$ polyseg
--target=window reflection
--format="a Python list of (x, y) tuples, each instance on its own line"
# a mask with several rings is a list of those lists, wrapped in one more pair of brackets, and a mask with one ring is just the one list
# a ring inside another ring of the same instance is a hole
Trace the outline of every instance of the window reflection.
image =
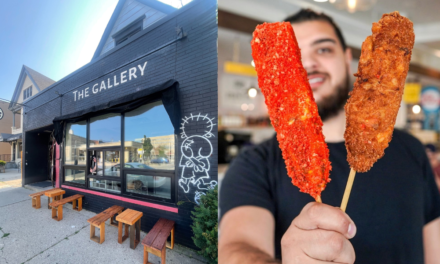
[(164, 107), (161, 101), (157, 101), (143, 106), (125, 114), (125, 142), (124, 157), (125, 163), (135, 168), (140, 168), (144, 165), (151, 169), (171, 170), (175, 170), (175, 141), (174, 128)]
[(116, 181), (106, 180), (105, 180), (90, 178), (89, 181), (89, 187), (95, 189), (96, 189), (113, 192), (120, 193), (121, 187), (121, 183)]
[(69, 182), (79, 184), (85, 185), (85, 170), (67, 169), (65, 169), (65, 182)]
[(87, 128), (87, 124), (85, 120), (80, 122), (67, 124), (66, 132), (65, 155), (65, 165), (86, 165), (86, 148)]
[(96, 117), (90, 119), (90, 137), (89, 146), (97, 147), (120, 146), (121, 142), (121, 114), (107, 114)]
[(89, 152), (90, 162), (90, 174), (95, 175), (103, 176), (103, 151), (98, 151), (94, 150)]
[(120, 175), (120, 163), (119, 165), (120, 159), (120, 151), (114, 150), (110, 150), (112, 151), (105, 151), (105, 158), (104, 162), (105, 168), (105, 173), (104, 171), (105, 176), (112, 176), (119, 177)]
[(171, 199), (171, 179), (168, 177), (155, 176), (151, 176), (131, 174), (127, 174), (127, 180), (126, 191), (128, 192), (158, 197), (162, 198)]

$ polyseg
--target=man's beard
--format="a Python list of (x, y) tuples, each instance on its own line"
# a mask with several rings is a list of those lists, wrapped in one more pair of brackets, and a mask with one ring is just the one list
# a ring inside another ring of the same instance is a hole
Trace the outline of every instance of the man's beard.
[(323, 122), (334, 116), (336, 116), (345, 105), (349, 95), (350, 80), (348, 72), (347, 73), (346, 78), (344, 82), (336, 87), (336, 91), (332, 94), (328, 96), (322, 98), (322, 100), (317, 104), (318, 108), (318, 112)]

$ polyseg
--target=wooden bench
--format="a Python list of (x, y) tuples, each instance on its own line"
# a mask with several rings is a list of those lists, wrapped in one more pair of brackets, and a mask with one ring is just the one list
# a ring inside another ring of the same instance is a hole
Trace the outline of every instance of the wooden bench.
[[(41, 196), (45, 194), (45, 192), (55, 190), (61, 190), (61, 188), (53, 188), (55, 189), (46, 190), (39, 192), (31, 194), (28, 196), (32, 197), (32, 207), (36, 209), (42, 208), (41, 207)], [(49, 201), (50, 203), (50, 200)]]
[(72, 202), (72, 209), (77, 211), (81, 211), (82, 209), (82, 199), (84, 195), (77, 194), (72, 196), (50, 203), (50, 205), (52, 208), (52, 218), (58, 221), (62, 220), (63, 218), (63, 205), (69, 202)]
[[(148, 253), (151, 253), (157, 256), (161, 257), (161, 264), (166, 264), (166, 246), (173, 250), (174, 244), (174, 226), (175, 222), (161, 217), (158, 221), (147, 235), (142, 241), (142, 243), (144, 246), (144, 264), (148, 264)], [(170, 245), (167, 245), (167, 238), (171, 233), (171, 241)]]
[[(86, 222), (90, 223), (90, 239), (100, 244), (104, 243), (105, 237), (105, 223), (109, 218), (110, 220), (110, 224), (116, 227), (118, 227), (118, 225), (114, 220), (115, 215), (118, 214), (122, 213), (123, 209), (125, 209), (121, 206), (115, 205), (106, 210), (91, 218)], [(95, 236), (95, 227), (98, 227), (100, 230), (100, 235), (99, 237)]]

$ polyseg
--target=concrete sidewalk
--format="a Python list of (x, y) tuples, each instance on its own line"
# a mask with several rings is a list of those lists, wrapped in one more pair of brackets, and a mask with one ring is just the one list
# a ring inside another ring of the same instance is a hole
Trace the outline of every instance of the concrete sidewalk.
[[(78, 212), (72, 210), (70, 204), (65, 205), (63, 209), (63, 220), (59, 222), (51, 219), (51, 210), (47, 209), (47, 197), (41, 197), (41, 208), (37, 210), (31, 207), (31, 200), (29, 196), (33, 191), (19, 187), (9, 187), (0, 190), (0, 264), (25, 263), (60, 263), (65, 264), (72, 263), (143, 263), (143, 247), (140, 243), (135, 250), (129, 248), (129, 238), (120, 245), (117, 241), (117, 228), (109, 225), (107, 220), (105, 234), (105, 241), (102, 245), (89, 240), (90, 226), (86, 220), (97, 214), (86, 210)], [(167, 249), (167, 263), (198, 264), (207, 262), (193, 250), (176, 244), (173, 250)], [(149, 261), (156, 264), (161, 262), (159, 257), (149, 254)], [(146, 233), (142, 232), (141, 239), (145, 237)]]
[(17, 187), (21, 187), (21, 182), (22, 184), (21, 177), (21, 172), (19, 173), (17, 169), (6, 169), (6, 173), (0, 173), (0, 192), (10, 190)]

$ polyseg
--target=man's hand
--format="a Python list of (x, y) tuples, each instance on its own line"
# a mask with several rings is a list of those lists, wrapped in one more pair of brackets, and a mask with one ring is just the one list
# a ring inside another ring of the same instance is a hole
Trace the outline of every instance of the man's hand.
[(356, 232), (356, 227), (353, 221), (341, 209), (324, 204), (312, 202), (306, 205), (301, 212), (293, 221), (281, 240), (282, 252), (282, 263), (299, 263), (303, 264), (312, 263), (345, 263), (350, 264), (355, 262), (355, 253), (353, 248), (348, 239), (353, 238)]

